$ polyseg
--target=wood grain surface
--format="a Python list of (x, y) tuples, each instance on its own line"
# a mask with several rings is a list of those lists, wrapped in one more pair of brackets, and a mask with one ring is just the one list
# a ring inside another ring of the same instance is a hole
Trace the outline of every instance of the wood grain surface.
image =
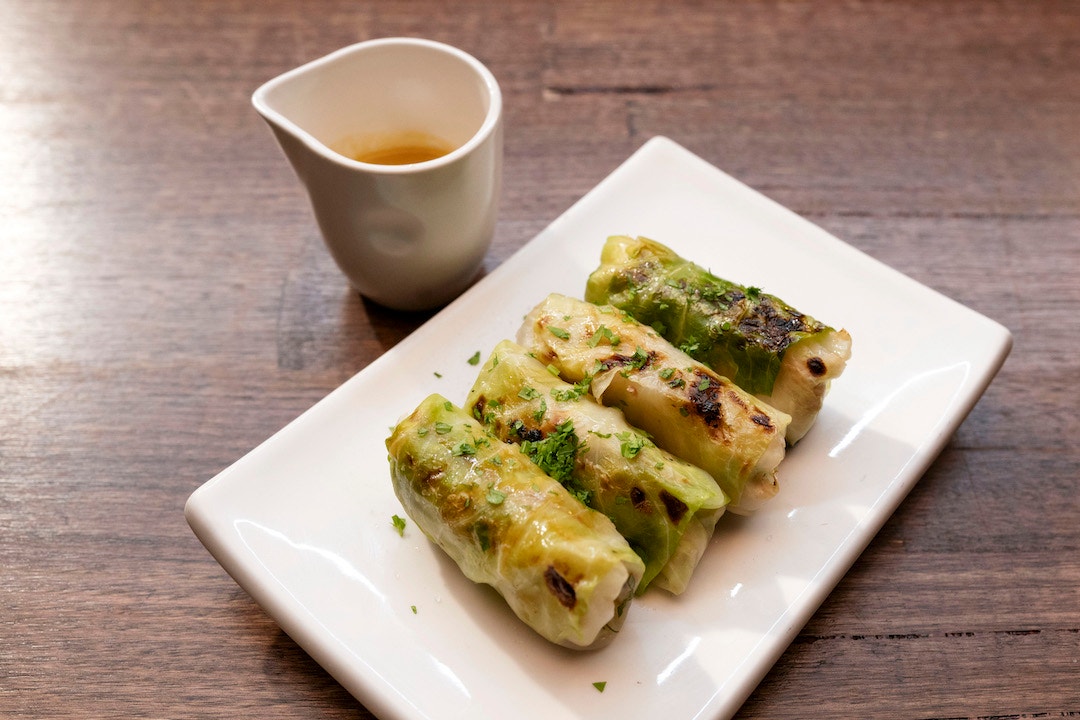
[(742, 708), (739, 718), (1050, 718), (1080, 716), (1080, 412), (1080, 3), (1025, 0), (894, 2), (460, 2), (5, 0), (0, 15), (0, 718), (373, 718), (286, 636), (214, 561), (190, 531), (181, 514), (187, 495), (417, 328), (428, 317), (385, 311), (353, 294), (323, 248), (301, 189), (249, 100), (253, 89), (278, 73), (357, 40), (394, 35), (422, 36), (455, 44), (486, 62), (504, 87), (507, 125), (504, 201), (487, 269), (498, 266), (653, 135), (666, 135), (865, 252), (1011, 328), (1016, 344), (1003, 369), (937, 461)]

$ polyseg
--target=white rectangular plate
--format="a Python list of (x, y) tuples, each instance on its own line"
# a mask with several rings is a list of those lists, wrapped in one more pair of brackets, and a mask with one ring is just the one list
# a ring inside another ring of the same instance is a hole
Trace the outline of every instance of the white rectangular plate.
[[(1012, 346), (1007, 329), (875, 261), (664, 138), (654, 138), (536, 238), (437, 316), (279, 432), (194, 492), (186, 505), (187, 522), (216, 559), (291, 637), (380, 718), (399, 720), (601, 718), (726, 718), (734, 713), (917, 481), (983, 392)], [(392, 491), (384, 442), (391, 426), (433, 391), (462, 404), (477, 370), (467, 359), (514, 335), (524, 314), (552, 291), (580, 297), (605, 239), (612, 234), (646, 235), (728, 279), (759, 287), (853, 336), (854, 358), (831, 392), (816, 425), (781, 464), (781, 493), (754, 517), (724, 517), (687, 593), (677, 598), (652, 589), (636, 600), (621, 634), (603, 651), (575, 652), (550, 645), (517, 620), (493, 590), (472, 584), (411, 522), (400, 537), (390, 517), (404, 514)]]

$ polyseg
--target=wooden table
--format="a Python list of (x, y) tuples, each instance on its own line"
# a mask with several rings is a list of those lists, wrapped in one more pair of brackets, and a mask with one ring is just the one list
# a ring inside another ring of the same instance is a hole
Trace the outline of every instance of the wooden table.
[(420, 35), (457, 45), (488, 63), (503, 85), (507, 117), (505, 197), (487, 269), (498, 266), (653, 135), (665, 135), (871, 255), (1011, 328), (1016, 345), (1002, 371), (927, 474), (745, 704), (740, 718), (951, 718), (1080, 716), (1080, 421), (1080, 4), (1069, 2), (589, 2), (191, 2), (8, 0), (0, 10), (0, 717), (321, 718), (372, 717), (275, 625), (206, 552), (183, 521), (183, 503), (193, 490), (364, 367), (427, 319), (383, 310), (352, 293), (322, 247), (301, 189), (248, 99), (253, 89), (277, 73), (357, 40), (390, 35)]

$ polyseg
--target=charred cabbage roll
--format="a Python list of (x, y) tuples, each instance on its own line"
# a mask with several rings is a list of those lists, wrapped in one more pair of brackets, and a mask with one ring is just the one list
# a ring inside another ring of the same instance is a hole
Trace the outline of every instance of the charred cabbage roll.
[(528, 314), (518, 334), (518, 342), (532, 352), (541, 363), (553, 365), (567, 382), (588, 382), (593, 395), (605, 405), (619, 407), (631, 424), (648, 432), (658, 446), (710, 473), (730, 500), (729, 510), (742, 514), (750, 513), (777, 493), (776, 468), (785, 455), (784, 433), (791, 417), (757, 399), (667, 342), (655, 330), (634, 320), (629, 314), (611, 306), (601, 306), (553, 293)]
[(712, 535), (713, 529), (728, 500), (709, 473), (664, 451), (626, 421), (620, 410), (598, 404), (582, 385), (567, 384), (517, 344), (506, 339), (498, 344), (482, 367), (465, 405), (497, 438), (518, 444), (531, 459), (589, 506), (607, 515), (645, 563), (645, 572), (638, 586), (639, 595), (655, 578), (655, 584), (676, 594), (683, 592)]
[(638, 321), (651, 326), (672, 343), (749, 392), (793, 417), (786, 431), (786, 441), (792, 445), (804, 436), (817, 417), (832, 379), (841, 375), (851, 354), (851, 337), (846, 331), (833, 329), (759, 289), (730, 282), (683, 258), (662, 244), (646, 238), (609, 237), (601, 253), (601, 264), (588, 279), (584, 298), (592, 303), (613, 305), (632, 314)]
[(519, 618), (549, 641), (577, 649), (600, 647), (608, 642), (622, 625), (645, 566), (606, 516), (587, 507), (521, 453), (519, 447), (493, 439), (475, 419), (440, 395), (431, 395), (395, 427), (386, 442), (394, 490), (406, 512), (423, 532), (453, 559), (469, 579), (494, 586)]

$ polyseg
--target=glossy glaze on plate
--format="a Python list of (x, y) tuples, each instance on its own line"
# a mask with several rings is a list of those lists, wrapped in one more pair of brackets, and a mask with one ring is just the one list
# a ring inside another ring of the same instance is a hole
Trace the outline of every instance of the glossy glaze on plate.
[[(379, 717), (389, 720), (541, 718), (726, 718), (734, 713), (933, 460), (993, 377), (1012, 345), (1007, 329), (877, 262), (738, 182), (669, 140), (655, 137), (518, 253), (425, 325), (278, 433), (197, 490), (187, 502), (186, 517), (199, 538), (230, 574), (299, 644)], [(410, 523), (401, 538), (391, 524), (391, 515), (403, 513), (392, 492), (383, 442), (389, 428), (433, 391), (461, 403), (478, 371), (466, 360), (514, 334), (525, 312), (551, 291), (580, 297), (607, 235), (648, 235), (725, 278), (757, 286), (851, 333), (855, 348), (846, 372), (834, 385), (815, 426), (781, 464), (781, 493), (754, 517), (724, 516), (687, 592), (677, 598), (652, 590), (637, 600), (619, 637), (601, 652), (581, 653), (552, 646), (518, 621), (493, 590), (472, 583)]]

